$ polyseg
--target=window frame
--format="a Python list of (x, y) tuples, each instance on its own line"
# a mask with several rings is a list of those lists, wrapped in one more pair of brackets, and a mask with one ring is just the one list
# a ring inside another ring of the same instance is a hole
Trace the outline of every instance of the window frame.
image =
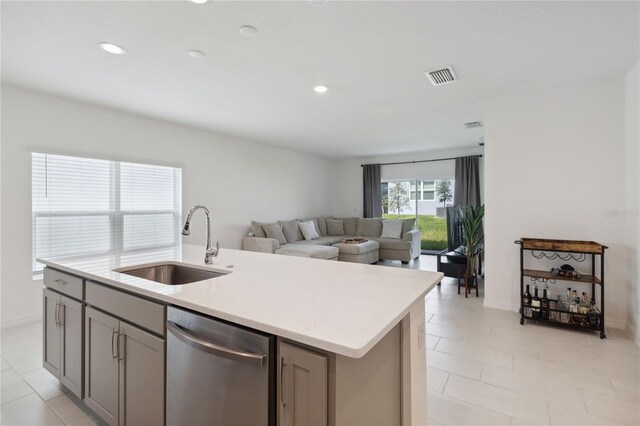
[[(133, 253), (141, 251), (166, 249), (180, 247), (182, 242), (179, 232), (174, 232), (173, 242), (169, 244), (156, 244), (124, 250), (124, 217), (140, 215), (173, 215), (172, 222), (176, 231), (180, 230), (182, 217), (182, 180), (183, 166), (175, 164), (162, 164), (125, 159), (101, 158), (89, 155), (51, 152), (47, 150), (31, 149), (31, 196), (33, 200), (33, 178), (34, 154), (62, 156), (90, 160), (102, 160), (110, 162), (109, 185), (110, 210), (62, 211), (34, 211), (33, 204), (31, 208), (32, 218), (32, 274), (35, 279), (41, 279), (43, 273), (37, 261), (36, 245), (37, 233), (37, 218), (108, 216), (109, 220), (110, 246), (109, 251), (98, 251), (81, 254), (68, 255), (70, 257), (81, 257), (91, 255), (99, 255), (119, 253)], [(173, 169), (173, 210), (121, 210), (121, 183), (120, 167), (121, 163), (167, 167)]]

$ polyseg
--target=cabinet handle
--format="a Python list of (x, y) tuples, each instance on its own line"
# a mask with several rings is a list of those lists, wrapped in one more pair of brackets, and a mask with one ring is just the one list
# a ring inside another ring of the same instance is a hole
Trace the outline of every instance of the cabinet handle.
[(59, 303), (58, 308), (58, 315), (60, 318), (58, 321), (58, 325), (61, 326), (65, 325), (64, 324), (65, 316), (65, 306), (63, 303)]
[(62, 285), (66, 285), (68, 283), (64, 280), (60, 279), (57, 279), (53, 281)]
[(115, 327), (113, 328), (111, 345), (112, 353), (112, 358), (115, 359), (118, 357), (117, 350), (117, 348), (115, 348), (115, 341), (114, 343), (115, 338), (116, 337), (118, 332), (116, 328)]
[[(125, 334), (118, 334), (117, 341), (117, 349), (118, 359), (119, 361), (124, 360), (125, 356), (125, 342), (124, 340)], [(121, 337), (123, 339), (122, 346), (120, 342), (121, 341)]]
[(59, 316), (59, 309), (60, 303), (58, 302), (56, 302), (54, 317), (55, 315), (55, 322), (56, 326), (60, 327)]
[(284, 375), (284, 371), (286, 364), (284, 361), (284, 357), (280, 357), (280, 365), (281, 363), (280, 370), (280, 403), (283, 413), (284, 411), (285, 406), (286, 408), (286, 404), (284, 401), (284, 381), (283, 379)]

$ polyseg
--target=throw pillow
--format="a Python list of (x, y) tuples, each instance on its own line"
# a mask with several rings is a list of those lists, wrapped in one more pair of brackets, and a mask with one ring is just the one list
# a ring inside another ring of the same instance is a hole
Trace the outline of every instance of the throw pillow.
[(319, 235), (316, 229), (314, 222), (311, 220), (309, 221), (303, 222), (299, 222), (299, 227), (303, 235), (305, 240), (311, 240), (319, 238)]
[(327, 236), (328, 234), (327, 230), (326, 219), (333, 219), (333, 216), (329, 216), (327, 217), (320, 217), (316, 218), (317, 224), (318, 224), (319, 234), (322, 236)]
[(346, 235), (353, 236), (357, 235), (357, 229), (356, 231), (357, 225), (357, 218), (355, 217), (352, 217), (348, 218), (343, 218), (343, 226), (345, 234)]
[(403, 222), (402, 220), (382, 220), (382, 229), (381, 238), (387, 238), (400, 239), (402, 230)]
[(382, 224), (381, 219), (373, 218), (357, 218), (357, 223), (355, 235), (360, 236), (377, 238), (381, 236), (382, 228)]
[(344, 222), (340, 219), (326, 219), (327, 228), (327, 232), (329, 236), (340, 236), (345, 235), (343, 223)]
[(302, 234), (298, 225), (298, 221), (294, 219), (295, 220), (283, 221), (279, 222), (282, 226), (282, 231), (284, 235), (287, 242), (291, 243), (303, 240), (304, 238)]
[(403, 224), (402, 229), (402, 236), (413, 229), (416, 218), (412, 218), (410, 219), (402, 219)]
[(316, 218), (299, 218), (296, 220), (300, 223), (301, 222), (305, 222), (312, 221), (314, 225), (316, 233), (318, 233), (319, 236), (320, 234), (320, 230), (318, 222)]
[(273, 224), (267, 224), (263, 225), (264, 230), (267, 238), (273, 238), (278, 240), (281, 245), (285, 245), (287, 242), (282, 231), (282, 225), (278, 223)]
[(268, 225), (265, 223), (258, 222), (256, 221), (252, 221), (251, 224), (251, 228), (252, 232), (256, 238), (257, 237), (266, 238), (266, 236), (265, 232), (263, 228), (263, 225)]

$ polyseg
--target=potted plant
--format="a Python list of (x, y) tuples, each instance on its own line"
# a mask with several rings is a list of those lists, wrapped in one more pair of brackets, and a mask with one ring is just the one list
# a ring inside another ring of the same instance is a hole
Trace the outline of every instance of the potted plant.
[(467, 296), (468, 290), (469, 278), (473, 276), (476, 281), (476, 293), (478, 292), (477, 287), (477, 276), (476, 272), (478, 268), (479, 248), (483, 241), (482, 222), (484, 215), (484, 205), (475, 207), (467, 205), (462, 207), (462, 216), (461, 220), (466, 249), (467, 265), (465, 276), (465, 297)]

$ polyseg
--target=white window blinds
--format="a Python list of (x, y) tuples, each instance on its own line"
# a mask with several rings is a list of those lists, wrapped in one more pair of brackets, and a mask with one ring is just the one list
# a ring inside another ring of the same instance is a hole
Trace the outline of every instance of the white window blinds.
[(36, 258), (100, 253), (176, 246), (180, 244), (179, 234), (181, 217), (181, 169), (170, 167), (38, 153), (32, 153), (33, 268), (34, 273), (41, 271), (43, 266), (36, 262)]

